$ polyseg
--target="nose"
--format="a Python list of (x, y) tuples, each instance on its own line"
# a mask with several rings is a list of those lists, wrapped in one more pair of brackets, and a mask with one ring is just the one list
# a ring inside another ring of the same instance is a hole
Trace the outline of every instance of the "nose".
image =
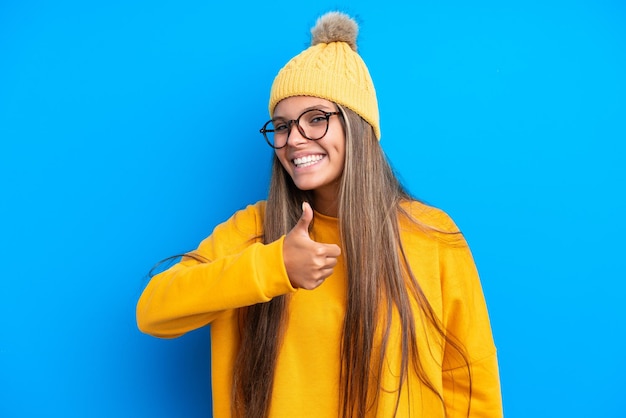
[(293, 146), (297, 146), (307, 142), (309, 140), (302, 134), (301, 129), (297, 121), (293, 121), (289, 127), (289, 131), (287, 139), (287, 144)]

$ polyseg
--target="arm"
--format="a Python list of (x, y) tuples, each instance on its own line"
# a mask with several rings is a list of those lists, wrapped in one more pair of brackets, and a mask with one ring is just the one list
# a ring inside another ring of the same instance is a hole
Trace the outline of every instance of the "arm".
[(216, 227), (212, 235), (201, 243), (196, 253), (209, 261), (203, 263), (187, 258), (166, 271), (154, 276), (146, 287), (137, 304), (137, 324), (141, 331), (158, 337), (171, 338), (179, 336), (210, 323), (223, 311), (268, 301), (277, 296), (295, 291), (288, 278), (283, 261), (283, 247), (284, 237), (268, 245), (254, 241), (260, 233), (261, 216), (262, 208), (258, 204), (239, 212), (226, 222)]
[[(443, 324), (447, 332), (464, 348), (471, 374), (471, 401), (469, 417), (478, 418), (500, 418), (503, 414), (497, 359), (487, 308), (477, 271), (470, 251), (464, 239), (460, 239), (458, 243), (441, 243), (440, 256), (440, 269), (442, 276), (443, 314)], [(444, 353), (443, 377), (444, 399), (450, 417), (467, 417), (470, 382), (465, 361), (451, 345), (447, 344)]]

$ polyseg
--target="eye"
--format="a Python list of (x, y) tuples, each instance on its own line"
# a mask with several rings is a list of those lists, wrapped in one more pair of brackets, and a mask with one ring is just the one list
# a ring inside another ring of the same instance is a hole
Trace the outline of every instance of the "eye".
[(320, 111), (315, 111), (308, 115), (307, 120), (310, 125), (314, 125), (324, 123), (327, 119), (327, 117), (325, 113)]
[(273, 122), (273, 128), (276, 133), (286, 132), (288, 129), (288, 123), (284, 122), (286, 121), (279, 120), (277, 120)]

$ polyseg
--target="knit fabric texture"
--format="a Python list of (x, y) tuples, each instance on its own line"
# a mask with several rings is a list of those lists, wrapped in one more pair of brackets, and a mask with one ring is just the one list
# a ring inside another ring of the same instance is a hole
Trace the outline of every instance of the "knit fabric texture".
[(344, 106), (352, 110), (358, 114), (373, 127), (376, 137), (380, 139), (380, 129), (379, 114), (375, 88), (367, 67), (360, 55), (346, 42), (339, 42), (319, 43), (311, 46), (293, 58), (280, 70), (273, 83), (270, 94), (269, 111), (272, 118), (276, 105), (283, 99), (294, 96), (310, 96), (322, 98)]

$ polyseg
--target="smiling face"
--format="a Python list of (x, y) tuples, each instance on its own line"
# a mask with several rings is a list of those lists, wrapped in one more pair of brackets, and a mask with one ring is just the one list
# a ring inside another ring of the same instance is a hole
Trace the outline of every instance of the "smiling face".
[[(296, 186), (301, 190), (312, 191), (316, 201), (336, 201), (338, 193), (340, 180), (343, 173), (345, 157), (345, 135), (339, 114), (328, 118), (328, 130), (322, 138), (315, 141), (305, 138), (296, 127), (291, 126), (290, 132), (286, 146), (275, 151), (278, 158), (282, 165), (291, 177)], [(297, 96), (287, 98), (279, 102), (274, 111), (274, 119), (295, 120), (305, 111), (311, 109), (319, 109), (326, 112), (336, 112), (337, 108), (333, 102), (319, 98), (304, 96)]]

